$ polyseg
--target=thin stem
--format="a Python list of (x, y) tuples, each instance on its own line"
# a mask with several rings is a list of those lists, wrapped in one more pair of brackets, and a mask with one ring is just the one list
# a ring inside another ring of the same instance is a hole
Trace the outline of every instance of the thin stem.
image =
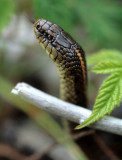
[[(17, 95), (22, 98), (31, 103), (35, 105), (39, 108), (51, 113), (55, 114), (73, 122), (75, 122), (79, 124), (81, 123), (89, 117), (91, 113), (91, 111), (80, 106), (77, 106), (63, 101), (57, 98), (47, 94), (25, 83), (18, 83), (12, 91), (13, 94)], [(104, 118), (90, 126), (89, 127), (100, 130), (119, 135), (122, 135), (122, 120), (118, 118), (116, 118), (109, 116), (104, 116)]]

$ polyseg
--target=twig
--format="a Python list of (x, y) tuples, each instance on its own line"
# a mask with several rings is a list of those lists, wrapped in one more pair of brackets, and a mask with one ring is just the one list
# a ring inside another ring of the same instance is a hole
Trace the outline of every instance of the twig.
[[(64, 118), (66, 118), (66, 119), (77, 123), (80, 124), (90, 116), (91, 112), (91, 111), (80, 106), (77, 106), (63, 101), (59, 99), (45, 93), (25, 83), (18, 83), (12, 91), (12, 93), (19, 96), (29, 102), (35, 105), (39, 108), (51, 113), (55, 114)], [(104, 118), (90, 126), (89, 127), (100, 130), (119, 135), (122, 135), (122, 120), (118, 118), (116, 118), (109, 116), (104, 116)]]
[[(57, 144), (58, 146), (58, 142), (53, 142), (52, 144), (42, 149), (38, 152), (35, 153), (30, 156), (29, 156), (23, 160), (38, 160), (40, 157), (40, 159), (46, 154), (52, 150)], [(77, 140), (78, 138), (82, 138), (89, 135), (93, 134), (96, 132), (94, 130), (90, 130), (88, 131), (82, 131), (82, 132), (71, 135), (71, 136), (73, 140)], [(62, 141), (67, 141), (70, 139), (64, 138), (62, 136)]]
[(0, 156), (2, 157), (9, 158), (15, 160), (21, 160), (27, 157), (28, 156), (23, 155), (20, 153), (15, 149), (8, 145), (4, 144), (0, 144)]
[(77, 133), (71, 135), (71, 136), (73, 140), (78, 140), (76, 139), (82, 138), (86, 136), (88, 136), (95, 133), (95, 130), (92, 130), (92, 129), (88, 131), (84, 131)]
[(41, 152), (37, 152), (30, 156), (29, 156), (23, 160), (36, 160), (40, 159), (46, 154), (59, 143), (55, 142), (50, 145), (46, 147), (41, 150), (39, 151)]
[(101, 138), (102, 137), (100, 137), (96, 134), (95, 133), (94, 138), (96, 142), (105, 154), (112, 160), (119, 160), (119, 159), (114, 153), (105, 143)]

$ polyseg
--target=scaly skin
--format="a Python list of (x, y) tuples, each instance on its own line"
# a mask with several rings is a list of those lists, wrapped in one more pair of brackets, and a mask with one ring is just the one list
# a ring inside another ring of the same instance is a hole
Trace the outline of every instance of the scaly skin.
[(60, 98), (71, 103), (79, 105), (86, 107), (87, 103), (86, 96), (87, 73), (86, 68), (85, 54), (83, 50), (73, 39), (70, 35), (65, 32), (62, 28), (55, 24), (51, 22), (44, 19), (38, 19), (34, 24), (34, 30), (36, 37), (41, 45), (46, 51), (49, 56), (53, 61), (56, 64), (60, 79)]

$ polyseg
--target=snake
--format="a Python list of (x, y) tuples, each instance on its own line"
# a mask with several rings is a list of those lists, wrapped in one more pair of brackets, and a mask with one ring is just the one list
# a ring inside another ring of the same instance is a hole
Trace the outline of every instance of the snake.
[[(45, 50), (48, 55), (52, 60), (56, 66), (57, 70), (59, 74), (60, 86), (60, 97), (61, 99), (70, 103), (78, 105), (83, 107), (87, 107), (87, 69), (86, 62), (85, 53), (81, 46), (66, 32), (58, 25), (52, 22), (45, 19), (38, 19), (33, 21), (35, 35), (43, 49)], [(74, 128), (76, 125), (76, 123), (70, 122), (68, 120), (67, 127), (70, 134), (77, 133), (80, 131), (75, 131)], [(83, 147), (83, 141), (82, 139), (82, 144), (79, 140), (77, 143), (79, 146)]]
[[(33, 21), (35, 35), (41, 45), (55, 64), (57, 68), (59, 74), (60, 84), (60, 98), (65, 101), (84, 107), (87, 107), (87, 71), (86, 58), (85, 53), (81, 46), (66, 32), (59, 26), (56, 24), (45, 19), (38, 19), (35, 21)], [(92, 135), (76, 140), (76, 143), (80, 146), (90, 159), (96, 159), (96, 157), (95, 153), (99, 152), (101, 156), (107, 156), (102, 152), (101, 154), (101, 147), (99, 147), (99, 143), (97, 142), (95, 137), (99, 138), (101, 142), (100, 137), (96, 134)], [(77, 133), (79, 132), (73, 130), (76, 124), (72, 122), (69, 122), (69, 125), (70, 133)]]
[(40, 44), (45, 50), (48, 55), (52, 60), (55, 64), (59, 74), (60, 84), (60, 98), (65, 101), (78, 105), (85, 107), (87, 107), (87, 71), (85, 53), (81, 46), (66, 32), (59, 26), (56, 24), (45, 19), (39, 19), (34, 22), (34, 32), (36, 37), (39, 41)]

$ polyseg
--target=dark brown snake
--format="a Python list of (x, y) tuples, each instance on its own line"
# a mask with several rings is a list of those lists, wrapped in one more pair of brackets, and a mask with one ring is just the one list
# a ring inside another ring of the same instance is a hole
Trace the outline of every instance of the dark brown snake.
[(38, 19), (34, 24), (34, 30), (36, 37), (41, 45), (46, 51), (49, 56), (54, 62), (56, 64), (60, 79), (60, 98), (71, 103), (79, 105), (86, 107), (87, 103), (86, 96), (87, 73), (85, 55), (85, 53), (79, 44), (74, 41), (73, 38), (60, 27), (58, 25), (44, 19)]
[[(85, 53), (79, 44), (67, 33), (60, 27), (58, 25), (44, 19), (38, 19), (38, 20), (34, 22), (34, 30), (36, 37), (39, 41), (39, 42), (46, 51), (49, 56), (53, 61), (56, 64), (60, 79), (60, 95), (61, 99), (69, 102), (75, 104), (83, 106), (83, 107), (87, 107), (87, 98), (86, 94), (87, 78), (87, 70), (86, 66)], [(99, 143), (97, 142), (96, 141), (96, 135), (92, 135), (76, 140), (77, 144), (84, 150), (88, 157), (92, 160), (97, 160), (98, 158), (95, 153), (99, 152), (101, 156), (106, 156), (101, 150), (99, 147)], [(73, 129), (74, 125), (71, 121), (70, 126), (70, 133), (74, 133)]]

